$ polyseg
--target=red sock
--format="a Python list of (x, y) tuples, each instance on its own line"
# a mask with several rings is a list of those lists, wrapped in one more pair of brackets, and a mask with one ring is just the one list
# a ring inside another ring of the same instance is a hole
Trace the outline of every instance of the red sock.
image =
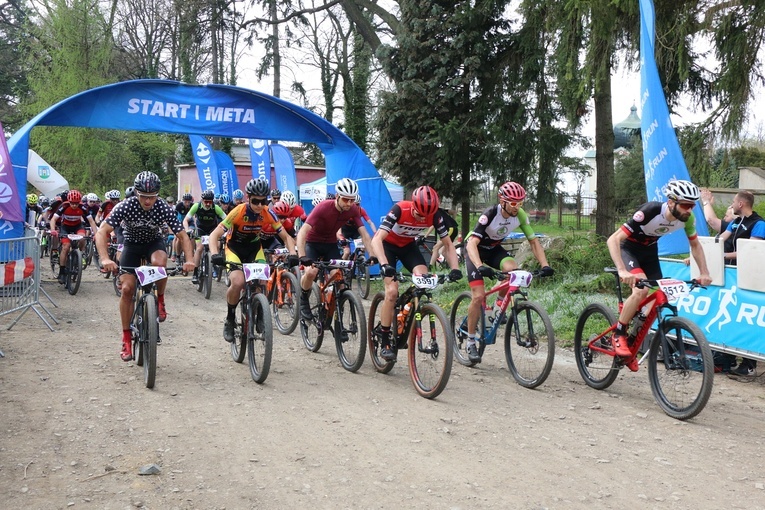
[(157, 296), (158, 303), (164, 304), (164, 294), (162, 294)]
[(132, 339), (132, 333), (130, 329), (126, 329), (128, 330), (123, 330), (123, 341), (131, 341)]

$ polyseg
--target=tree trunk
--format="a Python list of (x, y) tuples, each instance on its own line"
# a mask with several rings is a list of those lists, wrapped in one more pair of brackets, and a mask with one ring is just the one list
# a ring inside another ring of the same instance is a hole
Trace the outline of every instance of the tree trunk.
[(596, 234), (602, 238), (608, 238), (613, 232), (615, 227), (614, 178), (614, 136), (612, 122), (611, 84), (610, 71), (610, 64), (605, 64), (608, 68), (601, 73), (595, 83), (594, 90), (595, 131), (597, 207), (596, 214)]

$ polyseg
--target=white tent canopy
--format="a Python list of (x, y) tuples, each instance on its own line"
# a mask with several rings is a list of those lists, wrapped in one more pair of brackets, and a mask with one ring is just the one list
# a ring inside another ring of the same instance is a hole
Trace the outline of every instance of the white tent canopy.
[[(299, 190), (301, 202), (306, 202), (310, 203), (314, 197), (322, 197), (326, 196), (327, 190), (327, 179), (324, 177), (314, 181), (300, 185)], [(404, 191), (404, 187), (388, 180), (384, 180), (384, 183), (389, 192), (394, 203), (403, 200)], [(362, 204), (372, 200), (372, 197), (366, 197), (362, 196)]]

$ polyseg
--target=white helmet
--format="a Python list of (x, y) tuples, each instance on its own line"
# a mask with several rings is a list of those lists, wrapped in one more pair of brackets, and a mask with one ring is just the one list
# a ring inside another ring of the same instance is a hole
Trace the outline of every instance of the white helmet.
[(86, 196), (87, 201), (91, 201), (94, 202), (99, 201), (99, 196), (94, 193), (88, 193)]
[(120, 199), (121, 195), (120, 191), (115, 189), (108, 191), (105, 195), (106, 199), (110, 200), (113, 199)]
[(694, 202), (700, 199), (700, 190), (694, 183), (684, 180), (675, 180), (668, 182), (664, 189), (664, 193), (667, 198), (677, 201), (683, 201)]
[(321, 196), (317, 196), (313, 198), (311, 203), (314, 207), (324, 201), (324, 197), (323, 199)]
[(290, 208), (294, 208), (297, 204), (297, 199), (293, 192), (289, 191), (290, 190), (286, 190), (282, 193), (281, 197), (281, 201), (285, 202)]
[(337, 183), (335, 187), (336, 193), (338, 196), (347, 197), (351, 197), (355, 198), (358, 194), (358, 186), (354, 180), (347, 178), (341, 178)]

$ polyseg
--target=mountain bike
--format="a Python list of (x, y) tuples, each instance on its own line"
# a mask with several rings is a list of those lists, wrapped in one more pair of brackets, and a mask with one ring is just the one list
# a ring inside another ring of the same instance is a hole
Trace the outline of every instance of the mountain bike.
[(85, 236), (78, 234), (68, 234), (67, 237), (70, 241), (70, 247), (65, 264), (64, 272), (65, 278), (64, 285), (70, 295), (75, 295), (78, 291), (81, 282), (83, 267), (83, 254), (79, 247), (79, 242)]
[(364, 299), (368, 298), (370, 291), (370, 278), (369, 265), (365, 253), (365, 248), (360, 238), (356, 240), (351, 240), (353, 249), (348, 260), (354, 262), (353, 270), (346, 273), (346, 282), (347, 288), (351, 289), (355, 286), (360, 296)]
[(290, 254), (287, 248), (265, 249), (264, 254), (272, 258), (270, 263), (271, 271), (267, 284), (265, 293), (271, 305), (272, 316), (280, 333), (287, 335), (291, 334), (297, 326), (299, 320), (298, 301), (298, 295), (299, 284), (294, 275), (289, 271), (284, 257)]
[[(632, 321), (628, 343), (632, 356), (625, 358), (616, 356), (611, 341), (616, 325), (616, 317), (610, 308), (598, 303), (589, 304), (579, 317), (575, 330), (574, 345), (577, 367), (586, 384), (596, 389), (606, 389), (616, 380), (619, 370), (636, 355), (656, 322), (655, 331), (649, 341), (648, 350), (638, 362), (642, 365), (647, 359), (649, 380), (654, 398), (665, 413), (674, 418), (682, 420), (690, 419), (702, 411), (712, 392), (714, 368), (712, 352), (702, 331), (696, 324), (678, 315), (675, 302), (690, 293), (698, 284), (694, 281), (686, 282), (673, 279), (639, 280), (635, 286), (639, 288), (649, 288), (653, 290), (640, 304), (638, 313)], [(615, 276), (619, 313), (623, 307), (623, 299), (618, 271), (613, 267), (604, 269)]]
[(108, 248), (108, 255), (110, 260), (114, 261), (117, 265), (117, 270), (110, 272), (101, 272), (105, 279), (111, 278), (112, 280), (114, 290), (117, 297), (121, 297), (121, 286), (119, 282), (119, 261), (117, 257), (117, 251), (122, 252), (123, 245), (114, 242), (110, 242)]
[[(528, 288), (534, 276), (540, 276), (540, 271), (531, 272), (520, 270), (506, 272), (495, 272), (492, 277), (502, 282), (487, 292), (486, 296), (505, 290), (507, 292), (499, 310), (495, 315), (487, 317), (487, 312), (491, 312), (484, 299), (476, 329), (479, 334), (477, 345), (478, 353), (482, 356), (486, 346), (496, 343), (497, 335), (502, 325), (507, 324), (504, 330), (504, 338), (505, 356), (509, 371), (520, 385), (529, 388), (534, 388), (542, 384), (548, 377), (553, 366), (555, 351), (555, 338), (553, 326), (545, 309), (537, 303), (528, 300)], [(477, 363), (470, 360), (467, 354), (468, 339), (467, 322), (468, 309), (472, 298), (471, 293), (467, 291), (459, 295), (453, 304), (450, 315), (450, 324), (455, 340), (455, 356), (461, 364), (470, 367)]]
[(134, 307), (130, 323), (131, 332), (133, 340), (133, 351), (137, 366), (143, 366), (145, 386), (150, 389), (154, 387), (157, 367), (157, 346), (160, 342), (158, 312), (158, 301), (156, 293), (156, 282), (167, 277), (166, 267), (144, 265), (139, 267), (131, 268), (125, 267), (121, 268), (122, 273), (126, 269), (134, 269), (136, 276), (136, 288), (133, 301)]
[(210, 298), (213, 278), (213, 269), (211, 261), (211, 253), (209, 247), (209, 236), (203, 235), (200, 239), (203, 249), (198, 270), (198, 276), (197, 291), (200, 292), (204, 291), (203, 294), (206, 300)]
[[(366, 316), (359, 296), (345, 286), (347, 276), (353, 269), (354, 263), (348, 260), (332, 259), (328, 261), (317, 261), (313, 263), (319, 270), (316, 280), (313, 284), (309, 299), (312, 316), (310, 320), (300, 318), (301, 335), (306, 348), (312, 352), (317, 352), (322, 345), (325, 331), (330, 330), (334, 336), (337, 353), (343, 368), (351, 372), (356, 372), (363, 364), (367, 342)], [(338, 268), (342, 271), (332, 271)]]
[[(411, 286), (398, 296), (394, 307), (395, 319), (391, 327), (391, 347), (395, 353), (402, 349), (408, 349), (409, 374), (416, 391), (425, 398), (432, 399), (438, 396), (445, 388), (449, 380), (452, 364), (454, 339), (444, 311), (436, 304), (431, 301), (433, 289), (449, 280), (448, 275), (440, 275), (430, 274), (406, 276), (398, 272), (393, 278), (399, 282), (411, 281)], [(386, 361), (379, 355), (383, 345), (382, 340), (380, 313), (386, 292), (380, 291), (373, 297), (370, 308), (368, 328), (371, 333), (369, 337), (369, 352), (373, 365), (377, 371), (384, 374), (391, 371), (396, 361)]]
[(90, 228), (86, 228), (85, 245), (82, 251), (82, 270), (86, 269), (92, 262), (94, 255), (96, 251), (95, 246), (95, 241), (91, 233)]
[(235, 340), (231, 344), (231, 356), (238, 363), (242, 363), (247, 352), (251, 377), (257, 383), (263, 383), (268, 376), (272, 359), (273, 335), (272, 317), (269, 308), (269, 303), (263, 292), (264, 288), (261, 280), (268, 280), (270, 273), (269, 264), (253, 263), (244, 264), (227, 261), (226, 265), (233, 270), (239, 269), (243, 271), (246, 282), (238, 303), (239, 313), (235, 322)]

